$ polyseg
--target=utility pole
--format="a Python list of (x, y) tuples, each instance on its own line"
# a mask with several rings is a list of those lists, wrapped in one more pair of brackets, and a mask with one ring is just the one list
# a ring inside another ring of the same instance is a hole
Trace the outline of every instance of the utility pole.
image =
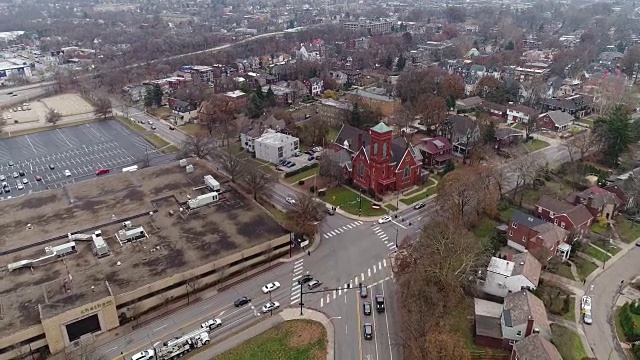
[(398, 238), (399, 230), (397, 226), (396, 227), (396, 232), (395, 243), (396, 251), (398, 248)]
[(303, 291), (302, 287), (303, 285), (301, 281), (300, 284), (300, 316), (304, 315), (303, 314), (303, 304), (304, 306), (303, 299)]

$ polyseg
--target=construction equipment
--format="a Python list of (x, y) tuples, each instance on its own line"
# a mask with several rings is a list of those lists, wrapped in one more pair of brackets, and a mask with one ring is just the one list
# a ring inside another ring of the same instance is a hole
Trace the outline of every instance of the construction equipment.
[(157, 360), (168, 360), (178, 358), (193, 350), (208, 344), (210, 340), (207, 329), (201, 328), (185, 335), (177, 337), (163, 343), (163, 346), (157, 349)]

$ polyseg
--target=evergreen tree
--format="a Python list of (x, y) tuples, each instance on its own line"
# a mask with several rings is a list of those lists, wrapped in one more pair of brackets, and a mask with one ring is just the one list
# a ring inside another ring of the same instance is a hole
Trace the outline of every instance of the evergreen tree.
[(393, 56), (392, 58), (391, 54), (388, 54), (386, 59), (385, 62), (385, 67), (389, 70), (391, 70), (393, 66)]
[(259, 118), (263, 113), (263, 103), (256, 93), (255, 93), (250, 96), (248, 110), (248, 115), (252, 118)]
[(354, 103), (349, 119), (349, 124), (357, 128), (359, 128), (363, 125), (362, 113), (361, 109), (358, 103)]
[(453, 94), (449, 94), (445, 100), (447, 107), (447, 109), (451, 110), (455, 109), (456, 105), (456, 99), (454, 95)]
[(489, 121), (484, 127), (483, 139), (483, 143), (486, 144), (491, 144), (494, 140), (496, 133), (496, 127), (494, 122), (493, 121)]
[(402, 72), (406, 65), (406, 59), (402, 53), (401, 53), (398, 58), (396, 65), (397, 70)]
[(442, 175), (444, 175), (454, 170), (455, 169), (455, 165), (453, 161), (452, 160), (448, 160), (445, 164), (442, 171)]
[(624, 53), (626, 48), (625, 44), (621, 41), (620, 40), (616, 46), (616, 50), (621, 53)]
[(607, 165), (615, 167), (619, 165), (619, 158), (627, 151), (629, 147), (636, 139), (638, 133), (637, 128), (633, 126), (628, 110), (624, 105), (619, 104), (612, 108), (606, 116), (596, 119), (593, 130), (598, 138), (602, 143), (604, 150), (604, 159)]
[(260, 84), (258, 84), (255, 90), (255, 93), (260, 100), (263, 101), (264, 99), (264, 93)]
[(150, 87), (147, 87), (145, 94), (144, 103), (145, 107), (150, 107), (154, 106), (159, 107), (162, 105), (163, 91), (161, 87), (157, 84), (155, 84)]
[(505, 50), (510, 51), (510, 50), (514, 50), (515, 49), (515, 45), (513, 41), (511, 40), (510, 40), (505, 47)]
[(477, 40), (474, 40), (473, 44), (473, 48), (479, 49), (479, 45)]
[(271, 87), (269, 87), (264, 97), (264, 105), (268, 107), (272, 107), (276, 105), (276, 98), (274, 93)]

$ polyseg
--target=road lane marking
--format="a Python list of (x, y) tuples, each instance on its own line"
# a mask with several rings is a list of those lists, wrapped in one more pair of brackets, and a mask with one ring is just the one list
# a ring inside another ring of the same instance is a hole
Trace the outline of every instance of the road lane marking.
[(362, 274), (361, 272), (361, 281), (363, 282), (365, 277), (363, 272)]
[(56, 129), (59, 134), (62, 138), (69, 146), (70, 147), (72, 147), (71, 143), (70, 143), (62, 133), (60, 130), (61, 129)]
[[(380, 261), (378, 264), (379, 269), (382, 270), (382, 264)], [(386, 267), (386, 264), (385, 265)]]
[(37, 154), (37, 152), (34, 147), (30, 140), (29, 139), (28, 135), (25, 135), (25, 137), (31, 147), (34, 152), (34, 154)]
[(361, 360), (363, 359), (362, 348), (362, 328), (361, 324), (360, 305), (360, 300), (358, 295), (354, 293), (356, 300), (356, 307), (357, 317), (358, 325), (357, 323), (358, 333), (358, 339), (359, 355), (359, 359)]
[(166, 327), (168, 324), (165, 324), (157, 328), (152, 330), (152, 332), (154, 332), (162, 329)]
[[(371, 311), (372, 317), (372, 325), (373, 329), (372, 330), (372, 334), (374, 338), (375, 350), (376, 356), (376, 360), (380, 359), (379, 358), (379, 354), (377, 342), (378, 338), (377, 327), (376, 320), (376, 316), (377, 310), (373, 310)], [(373, 288), (371, 289), (372, 293), (372, 297), (373, 295)]]
[[(389, 325), (387, 311), (385, 311), (385, 319), (387, 330), (388, 343), (389, 347), (390, 356), (390, 360), (394, 360), (393, 359), (391, 344), (390, 338)], [(383, 296), (385, 295), (384, 288), (384, 283), (381, 283), (382, 294)]]

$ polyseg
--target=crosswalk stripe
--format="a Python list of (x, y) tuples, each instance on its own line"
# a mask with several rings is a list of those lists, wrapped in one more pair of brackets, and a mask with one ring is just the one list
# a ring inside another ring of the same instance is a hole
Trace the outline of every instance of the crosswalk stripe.
[(344, 225), (341, 229), (344, 231), (348, 230), (347, 229)]
[(360, 225), (364, 222), (359, 221), (354, 222), (358, 225)]
[(387, 258), (383, 259), (383, 264), (385, 268), (387, 266), (386, 262), (386, 259)]
[(389, 238), (385, 235), (384, 237), (379, 237), (384, 241), (388, 239)]
[(394, 246), (394, 244), (392, 243), (387, 243), (387, 246), (390, 248)]
[(361, 281), (364, 281), (365, 275), (364, 277), (364, 273), (361, 273)]
[(298, 264), (303, 263), (304, 259), (298, 259), (300, 260), (296, 260), (294, 263), (294, 264)]
[(292, 295), (291, 298), (292, 301), (298, 300), (300, 298), (300, 294), (294, 294), (296, 295)]
[(378, 264), (379, 269), (382, 269), (382, 265), (380, 261)]
[(327, 301), (326, 300), (327, 304), (330, 302), (330, 296), (328, 293), (326, 297)]
[(396, 247), (393, 243), (392, 246), (388, 247), (392, 250), (396, 249)]
[(333, 295), (333, 299), (336, 299), (336, 293), (334, 290)]
[(324, 238), (327, 239), (330, 237), (326, 234), (324, 234)]
[(371, 270), (369, 267), (368, 272), (368, 277), (371, 277)]
[(324, 305), (324, 298), (321, 298), (321, 302), (320, 307), (323, 307)]
[(338, 294), (341, 295), (342, 294), (342, 290), (341, 286), (338, 290)]
[(374, 264), (373, 268), (373, 272), (375, 275), (376, 271), (376, 267)]
[(353, 226), (349, 224), (345, 225), (350, 229), (354, 227)]
[(294, 279), (291, 280), (295, 281), (302, 277), (303, 276), (299, 275), (292, 278)]

